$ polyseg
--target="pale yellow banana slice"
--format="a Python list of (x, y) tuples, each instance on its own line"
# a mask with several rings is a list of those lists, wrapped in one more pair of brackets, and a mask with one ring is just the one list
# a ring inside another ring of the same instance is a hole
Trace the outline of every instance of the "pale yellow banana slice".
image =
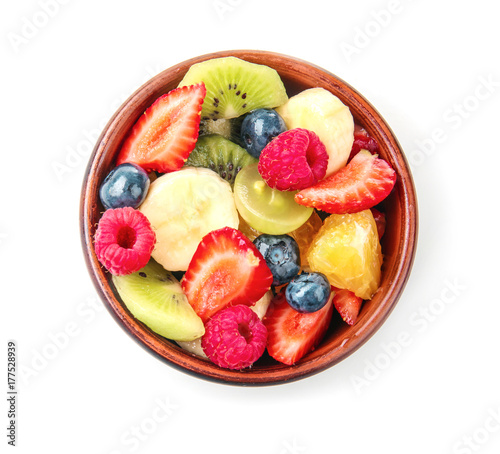
[(152, 257), (166, 269), (170, 271), (185, 271), (189, 264), (202, 238), (211, 231), (227, 226), (238, 229), (239, 220), (235, 205), (234, 198), (230, 185), (217, 174), (211, 170), (203, 168), (186, 167), (180, 170), (163, 175), (152, 182), (148, 194), (139, 209), (149, 220), (156, 234), (156, 242)]
[(276, 109), (285, 122), (288, 129), (303, 128), (315, 132), (326, 147), (329, 158), (326, 177), (343, 167), (347, 162), (354, 140), (354, 120), (348, 107), (341, 102), (339, 98), (323, 88), (312, 88), (303, 91), (289, 99), (288, 102)]
[(261, 320), (262, 320), (265, 315), (270, 304), (273, 296), (273, 292), (270, 290), (265, 293), (263, 297), (257, 301), (254, 305), (250, 307), (258, 316)]
[(188, 352), (193, 354), (204, 358), (208, 358), (206, 354), (205, 354), (201, 345), (201, 336), (196, 339), (191, 341), (177, 341), (177, 343), (180, 347)]

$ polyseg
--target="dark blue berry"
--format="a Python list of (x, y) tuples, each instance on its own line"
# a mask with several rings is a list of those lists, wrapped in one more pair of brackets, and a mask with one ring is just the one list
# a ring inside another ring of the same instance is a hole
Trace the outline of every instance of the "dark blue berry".
[(312, 272), (310, 273), (304, 272), (292, 279), (286, 288), (285, 296), (288, 303), (292, 308), (299, 312), (306, 313), (315, 312), (325, 306), (330, 296), (331, 290), (331, 285), (324, 274)]
[(248, 153), (258, 159), (262, 150), (270, 141), (283, 132), (287, 130), (285, 123), (279, 114), (274, 109), (258, 109), (249, 113), (244, 119), (241, 126), (241, 134), (242, 142)]
[(297, 275), (300, 270), (300, 251), (297, 243), (290, 235), (276, 235), (262, 234), (253, 241), (255, 245), (264, 258), (273, 275), (273, 285), (282, 285), (288, 283), (293, 277)]
[(116, 167), (109, 173), (100, 187), (99, 194), (101, 202), (106, 209), (110, 209), (128, 207), (137, 208), (143, 201), (148, 191), (150, 183), (148, 175), (142, 168), (137, 165), (129, 163), (125, 163)]

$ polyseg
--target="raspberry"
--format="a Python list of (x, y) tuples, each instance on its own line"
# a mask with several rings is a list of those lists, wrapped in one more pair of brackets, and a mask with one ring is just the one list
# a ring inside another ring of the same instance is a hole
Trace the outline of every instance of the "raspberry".
[(282, 191), (300, 190), (312, 186), (325, 176), (328, 162), (328, 156), (325, 146), (314, 132), (299, 127), (282, 133), (270, 142), (261, 153), (258, 166), (259, 173), (270, 187)]
[(112, 275), (124, 275), (133, 273), (144, 267), (148, 262), (155, 244), (155, 234), (146, 216), (131, 207), (106, 210), (99, 222), (94, 239), (95, 252), (98, 259)]
[(250, 366), (261, 357), (266, 347), (267, 335), (267, 329), (254, 311), (245, 305), (235, 305), (219, 311), (206, 323), (204, 336), (202, 337), (201, 344), (206, 355), (218, 366), (230, 369), (242, 369)]

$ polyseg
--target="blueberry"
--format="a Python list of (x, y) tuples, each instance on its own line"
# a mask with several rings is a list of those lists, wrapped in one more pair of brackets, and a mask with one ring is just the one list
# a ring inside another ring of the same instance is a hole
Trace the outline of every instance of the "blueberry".
[(287, 130), (285, 123), (279, 114), (274, 109), (256, 109), (248, 114), (244, 119), (241, 126), (241, 134), (242, 142), (248, 153), (258, 159), (264, 147), (274, 138), (283, 132)]
[(288, 283), (293, 277), (297, 275), (300, 270), (300, 251), (297, 243), (290, 235), (276, 235), (262, 234), (253, 241), (255, 245), (264, 258), (273, 276), (273, 285), (282, 285)]
[(150, 183), (148, 175), (142, 168), (137, 165), (129, 163), (124, 163), (113, 169), (107, 176), (101, 186), (99, 192), (100, 199), (103, 205), (106, 209), (110, 209), (127, 207), (137, 208), (143, 201), (148, 191)]
[(299, 312), (306, 313), (314, 312), (324, 307), (330, 297), (331, 289), (330, 283), (324, 274), (312, 272), (310, 273), (304, 272), (292, 279), (286, 289), (285, 295), (287, 301), (292, 308)]

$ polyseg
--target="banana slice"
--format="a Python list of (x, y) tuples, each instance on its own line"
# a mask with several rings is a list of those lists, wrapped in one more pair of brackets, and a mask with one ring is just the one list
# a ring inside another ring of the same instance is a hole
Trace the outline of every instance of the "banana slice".
[(257, 301), (254, 305), (250, 307), (258, 316), (261, 320), (262, 320), (265, 315), (270, 304), (273, 296), (273, 292), (270, 290), (268, 290), (261, 299)]
[(211, 231), (227, 226), (237, 229), (239, 224), (239, 220), (235, 205), (234, 198), (230, 185), (212, 170), (203, 168), (186, 167), (180, 170), (163, 175), (155, 180), (151, 185), (148, 194), (139, 209), (149, 220), (156, 234), (156, 244), (152, 254), (153, 258), (169, 271), (185, 271), (189, 264), (202, 238)]
[(339, 98), (323, 88), (312, 88), (303, 91), (289, 99), (287, 103), (275, 109), (284, 120), (288, 129), (301, 128), (307, 129), (316, 133), (324, 144), (328, 152), (329, 158), (326, 177), (343, 167), (347, 162), (354, 140), (354, 120), (348, 107), (341, 102)]
[(205, 354), (201, 345), (201, 336), (196, 339), (191, 341), (176, 341), (177, 343), (180, 347), (188, 352), (193, 354), (204, 358), (208, 358), (206, 354)]
[[(270, 290), (265, 293), (263, 297), (250, 307), (258, 316), (262, 320), (266, 313), (272, 299), (273, 295), (272, 291)], [(206, 354), (205, 354), (201, 345), (201, 337), (191, 341), (177, 341), (178, 345), (185, 350), (195, 355), (202, 357), (207, 358)]]

